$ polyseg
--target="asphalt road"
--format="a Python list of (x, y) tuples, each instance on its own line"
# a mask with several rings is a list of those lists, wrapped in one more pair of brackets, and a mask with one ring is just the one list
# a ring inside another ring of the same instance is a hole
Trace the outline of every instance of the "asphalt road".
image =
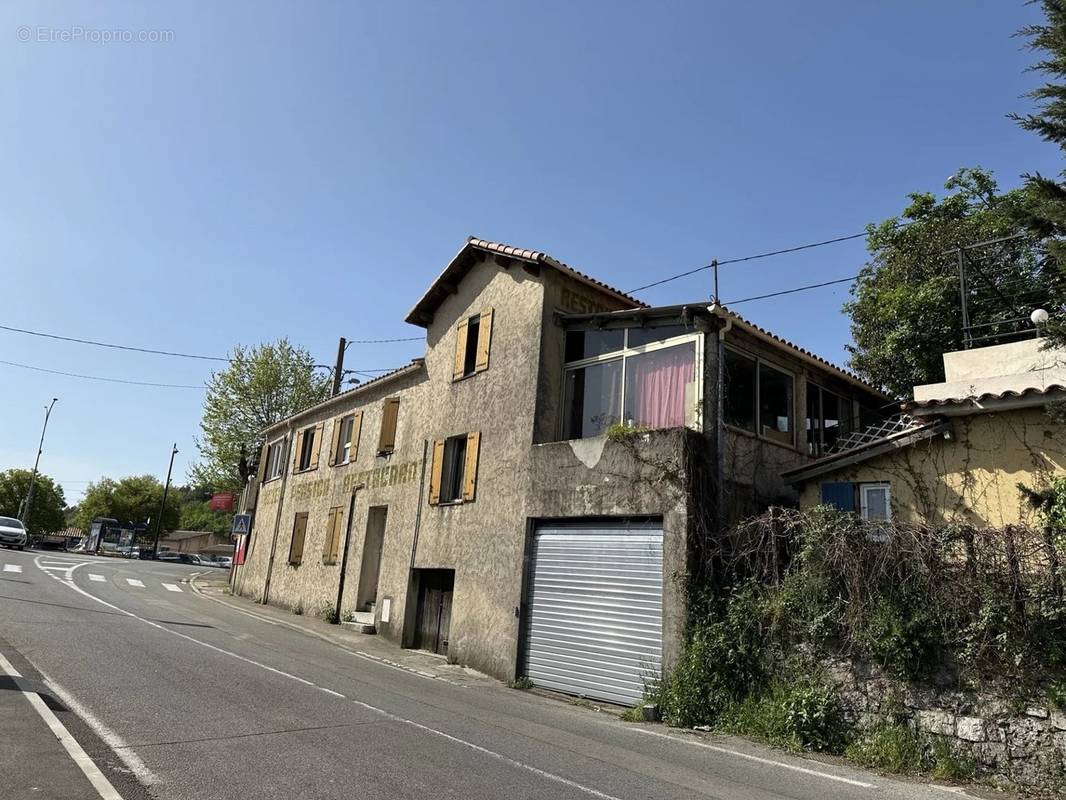
[(797, 758), (737, 740), (699, 738), (657, 726), (625, 724), (609, 715), (484, 681), (473, 687), (437, 680), (357, 656), (330, 643), (201, 597), (185, 581), (199, 569), (158, 563), (0, 550), (0, 656), (24, 677), (1, 679), (0, 704), (0, 798), (103, 798), (22, 692), (38, 692), (121, 798), (301, 800), (400, 798), (520, 799), (603, 798), (663, 800), (703, 797), (736, 800), (868, 798), (945, 798), (945, 789), (893, 780), (859, 770)]

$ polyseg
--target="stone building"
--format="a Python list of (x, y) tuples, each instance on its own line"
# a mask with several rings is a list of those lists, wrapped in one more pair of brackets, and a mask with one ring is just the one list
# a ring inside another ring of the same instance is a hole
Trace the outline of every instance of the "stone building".
[(1054, 478), (1066, 475), (1066, 426), (1048, 407), (1066, 401), (1066, 351), (1047, 348), (1045, 339), (1029, 339), (944, 354), (945, 382), (914, 387), (914, 397), (904, 405), (904, 412), (872, 428), (851, 434), (833, 454), (786, 472), (784, 477), (800, 490), (802, 507), (826, 504), (870, 518), (886, 518), (906, 523), (932, 524), (959, 523), (985, 528), (1038, 523), (1038, 519), (1025, 487), (1034, 492), (1048, 491)]
[(850, 374), (707, 301), (654, 309), (540, 252), (470, 238), (409, 313), (406, 321), (426, 329), (426, 354), (400, 369), (338, 395), (267, 429), (256, 483), (254, 520), (245, 563), (235, 573), (236, 592), (309, 613), (338, 612), (405, 646), (424, 648), (503, 679), (526, 676), (541, 686), (610, 701), (632, 703), (679, 653), (686, 609), (679, 577), (691, 572), (695, 545), (708, 529), (774, 501), (796, 504), (798, 497), (780, 478), (781, 470), (806, 463), (890, 400)]

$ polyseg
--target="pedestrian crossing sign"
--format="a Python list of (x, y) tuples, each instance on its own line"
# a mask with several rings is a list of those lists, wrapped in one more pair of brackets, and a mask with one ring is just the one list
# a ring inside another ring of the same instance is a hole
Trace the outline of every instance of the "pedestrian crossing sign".
[(237, 534), (246, 534), (250, 533), (250, 527), (251, 517), (247, 514), (235, 514), (233, 518), (232, 533)]

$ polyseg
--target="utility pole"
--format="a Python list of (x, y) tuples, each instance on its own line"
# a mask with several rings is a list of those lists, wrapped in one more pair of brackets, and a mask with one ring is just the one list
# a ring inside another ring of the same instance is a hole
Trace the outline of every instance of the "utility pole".
[(26, 496), (23, 502), (23, 506), (21, 510), (20, 519), (25, 526), (30, 515), (35, 487), (35, 482), (38, 470), (40, 457), (43, 451), (43, 443), (51, 411), (58, 398), (53, 398), (51, 402), (46, 408), (46, 412), (40, 440), (39, 447)]
[(338, 347), (336, 361), (333, 373), (333, 379), (332, 396), (336, 396), (340, 393), (343, 370), (344, 357), (347, 344), (345, 337), (340, 337)]
[(156, 530), (153, 551), (153, 559), (157, 557), (159, 540), (163, 523), (166, 502), (168, 494), (174, 460), (174, 456), (179, 452), (175, 442), (171, 454), (166, 481), (162, 498), (161, 507), (156, 526)]

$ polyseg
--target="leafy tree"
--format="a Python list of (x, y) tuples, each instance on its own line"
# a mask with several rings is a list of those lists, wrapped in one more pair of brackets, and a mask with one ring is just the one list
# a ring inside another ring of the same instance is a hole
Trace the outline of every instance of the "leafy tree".
[[(38, 473), (36, 478), (33, 501), (27, 523), (28, 530), (34, 534), (55, 532), (66, 527), (64, 508), (66, 503), (62, 487), (58, 485), (48, 476)], [(10, 469), (0, 473), (0, 516), (17, 517), (22, 503), (28, 490), (32, 471), (23, 469)]]
[(203, 460), (190, 470), (190, 476), (196, 484), (213, 486), (221, 490), (239, 490), (244, 483), (239, 469), (242, 458), (255, 459), (262, 444), (262, 429), (328, 397), (330, 389), (330, 376), (315, 372), (315, 363), (309, 352), (282, 339), (275, 343), (248, 348), (238, 346), (233, 350), (231, 365), (213, 374), (208, 385), (201, 424), (202, 437), (196, 441)]
[[(979, 168), (963, 168), (944, 184), (950, 193), (941, 199), (928, 192), (912, 193), (902, 215), (868, 226), (867, 248), (871, 256), (852, 288), (852, 299), (843, 306), (850, 318), (854, 344), (849, 346), (851, 367), (863, 378), (902, 398), (910, 395), (913, 385), (943, 381), (942, 353), (963, 348), (963, 324), (959, 290), (958, 260), (952, 249), (1014, 234), (1019, 230), (1014, 218), (1024, 199), (1022, 189), (1001, 194), (992, 174)], [(1024, 296), (1025, 308), (1044, 301), (1053, 290), (1044, 265), (1027, 238), (997, 244), (989, 282), (977, 277), (970, 281), (969, 306), (971, 321), (994, 322), (1018, 316), (1009, 296)]]
[[(1025, 27), (1019, 33), (1029, 39), (1028, 48), (1042, 55), (1032, 69), (1049, 77), (1050, 81), (1027, 94), (1037, 105), (1037, 113), (1011, 116), (1022, 128), (1034, 132), (1066, 153), (1066, 4), (1060, 0), (1041, 0), (1046, 19), (1044, 23)], [(1060, 172), (1058, 181), (1038, 173), (1025, 175), (1025, 201), (1018, 210), (1017, 220), (1044, 241), (1048, 259), (1057, 269), (1061, 277), (1066, 273), (1066, 172)], [(1057, 319), (1053, 316), (1048, 332), (1059, 344), (1066, 344), (1066, 322), (1062, 318), (1062, 306), (1055, 306), (1047, 310), (1060, 312)]]
[(213, 493), (211, 488), (192, 486), (188, 487), (177, 487), (171, 490), (180, 510), (180, 530), (210, 531), (221, 534), (229, 534), (232, 528), (232, 512), (215, 511), (210, 508), (209, 499)]
[[(119, 480), (104, 478), (88, 485), (76, 515), (77, 523), (80, 527), (87, 528), (94, 517), (114, 518), (124, 525), (128, 523), (139, 523), (151, 520), (153, 531), (159, 511), (164, 487), (158, 479), (150, 475), (124, 477)], [(177, 502), (168, 501), (163, 521), (163, 531), (176, 530), (179, 520), (179, 511)]]

